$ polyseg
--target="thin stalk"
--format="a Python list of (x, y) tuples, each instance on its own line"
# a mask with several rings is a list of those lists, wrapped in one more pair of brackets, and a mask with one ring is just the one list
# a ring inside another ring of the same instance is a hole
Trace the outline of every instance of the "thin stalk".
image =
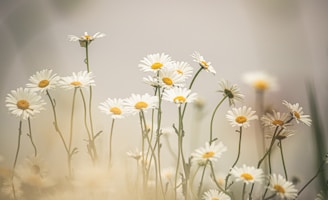
[(114, 117), (112, 120), (110, 132), (109, 141), (109, 162), (108, 166), (111, 167), (112, 165), (112, 140), (114, 125), (115, 121)]
[(243, 184), (242, 195), (242, 200), (246, 199), (245, 198), (246, 184), (246, 183)]
[(220, 106), (228, 96), (224, 96), (219, 103), (218, 103), (213, 112), (212, 115), (210, 123), (210, 136), (209, 145), (210, 143), (210, 146), (213, 141), (213, 127), (214, 117), (217, 111)]
[(197, 169), (196, 170), (193, 174), (190, 179), (189, 185), (190, 185), (192, 196), (193, 194), (194, 199), (198, 199), (199, 198), (199, 194), (195, 194), (193, 189), (192, 188), (194, 181), (195, 178), (197, 173), (198, 173), (198, 172), (200, 168), (199, 164), (198, 166), (197, 164)]
[(32, 133), (31, 129), (32, 131), (30, 119), (28, 116), (28, 127), (29, 131), (28, 136), (29, 137), (34, 150), (34, 156), (36, 157), (38, 153), (37, 148), (33, 140)]
[(18, 157), (20, 150), (21, 143), (22, 127), (22, 121), (21, 119), (19, 123), (18, 134), (18, 140), (16, 152), (13, 165), (12, 172), (11, 180), (14, 200), (18, 199), (16, 197), (16, 192), (14, 182), (14, 178), (15, 170), (18, 158)]
[(214, 181), (216, 185), (219, 189), (221, 191), (227, 195), (231, 198), (232, 198), (230, 193), (229, 193), (224, 189), (222, 188), (218, 182), (216, 177), (215, 174), (213, 165), (211, 161), (209, 161), (210, 167), (211, 167), (211, 171)]
[(278, 142), (280, 149), (282, 162), (285, 175), (286, 180), (288, 180), (288, 177), (286, 167), (285, 161), (284, 157), (282, 144), (282, 140), (279, 140), (279, 144)]
[(68, 159), (69, 176), (71, 179), (72, 175), (72, 167), (71, 165), (73, 153), (72, 149), (73, 133), (73, 125), (74, 117), (75, 103), (77, 88), (74, 88), (74, 90), (72, 102), (71, 117), (70, 122), (70, 126), (69, 143), (68, 147), (69, 153), (68, 151), (68, 156), (67, 160)]
[[(207, 160), (206, 162), (202, 172), (200, 183), (198, 188), (197, 197), (198, 198), (200, 198), (200, 195), (203, 183), (205, 172), (208, 162)], [(199, 169), (199, 166), (198, 167)]]

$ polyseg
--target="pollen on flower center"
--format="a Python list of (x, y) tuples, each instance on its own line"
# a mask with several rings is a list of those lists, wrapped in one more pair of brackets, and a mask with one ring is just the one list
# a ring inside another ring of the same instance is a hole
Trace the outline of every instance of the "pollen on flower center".
[(274, 125), (278, 125), (280, 126), (284, 125), (284, 121), (276, 119), (272, 121), (273, 126)]
[(141, 109), (149, 107), (148, 106), (148, 104), (146, 102), (140, 101), (136, 103), (135, 106), (136, 109)]
[(274, 184), (274, 188), (277, 192), (285, 194), (283, 193), (285, 193), (285, 189), (280, 185), (276, 184), (275, 186)]
[(179, 74), (183, 74), (183, 71), (178, 69), (178, 70), (175, 71)]
[(80, 86), (81, 84), (82, 83), (78, 81), (75, 81), (71, 82), (71, 85), (76, 86)]
[(41, 80), (38, 85), (38, 87), (43, 88), (49, 85), (49, 81), (47, 80)]
[(122, 112), (120, 108), (116, 107), (112, 107), (111, 109), (110, 107), (110, 112), (116, 115), (120, 115)]
[(207, 69), (209, 66), (207, 62), (205, 61), (200, 61), (200, 65), (204, 68)]
[(293, 114), (294, 112), (294, 116), (298, 119), (300, 119), (300, 114), (298, 112), (294, 111)]
[(19, 102), (18, 100), (16, 104), (19, 109), (24, 110), (28, 109), (30, 105), (28, 101), (26, 100), (19, 100)]
[(182, 96), (177, 96), (172, 100), (175, 102), (180, 102), (184, 103), (186, 100), (186, 98)]
[(172, 79), (168, 78), (169, 77), (165, 77), (161, 79), (163, 80), (162, 81), (167, 85), (173, 85), (173, 83)]
[(151, 67), (153, 69), (158, 69), (162, 67), (163, 65), (163, 64), (159, 62), (156, 62), (152, 64)]
[(252, 175), (248, 173), (244, 173), (240, 175), (240, 176), (246, 180), (253, 180), (254, 179)]
[(263, 80), (258, 80), (254, 82), (254, 86), (256, 89), (263, 90), (267, 89), (269, 86), (267, 81)]
[(91, 40), (93, 38), (89, 35), (85, 35), (84, 38), (86, 40)]
[(211, 151), (207, 152), (206, 152), (201, 156), (204, 158), (210, 158), (214, 156), (215, 152)]
[(235, 119), (236, 122), (241, 124), (246, 122), (247, 120), (248, 119), (244, 116), (237, 116)]

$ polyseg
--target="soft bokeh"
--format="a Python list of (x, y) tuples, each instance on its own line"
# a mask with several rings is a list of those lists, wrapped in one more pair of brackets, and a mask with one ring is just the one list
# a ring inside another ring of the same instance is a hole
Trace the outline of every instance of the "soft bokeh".
[[(18, 120), (9, 114), (5, 105), (5, 97), (12, 90), (26, 85), (30, 76), (43, 69), (49, 68), (61, 76), (67, 76), (74, 72), (85, 70), (84, 57), (84, 49), (77, 43), (68, 41), (67, 35), (81, 35), (86, 31), (92, 35), (99, 31), (108, 35), (92, 43), (90, 47), (90, 65), (95, 77), (94, 100), (95, 129), (104, 131), (99, 144), (103, 149), (101, 156), (106, 157), (110, 119), (97, 109), (98, 104), (109, 98), (127, 98), (133, 93), (141, 94), (153, 91), (141, 81), (144, 75), (138, 68), (139, 61), (148, 54), (163, 52), (170, 55), (174, 60), (187, 62), (197, 68), (190, 55), (197, 50), (210, 61), (217, 72), (215, 76), (209, 73), (202, 73), (193, 88), (205, 103), (202, 111), (192, 107), (188, 110), (185, 127), (189, 132), (186, 138), (186, 154), (203, 145), (208, 140), (209, 120), (213, 109), (220, 99), (222, 94), (218, 93), (218, 81), (222, 78), (238, 84), (246, 98), (244, 103), (255, 108), (255, 90), (243, 82), (242, 75), (254, 71), (263, 71), (277, 78), (279, 89), (267, 92), (264, 99), (265, 105), (278, 109), (283, 109), (282, 101), (297, 102), (302, 105), (306, 113), (310, 113), (307, 85), (312, 83), (322, 121), (326, 119), (325, 115), (328, 111), (327, 99), (328, 45), (328, 2), (318, 0), (310, 1), (304, 0), (296, 1), (274, 0), (230, 1), (212, 0), (200, 1), (194, 0), (170, 1), (129, 1), (97, 0), (93, 1), (79, 0), (28, 0), (1, 0), (0, 5), (0, 87), (0, 95), (2, 102), (0, 109), (1, 118), (0, 149), (1, 166), (12, 167), (17, 142)], [(292, 170), (289, 176), (297, 176), (303, 183), (315, 174), (316, 168), (316, 142), (311, 127), (298, 128), (296, 136), (285, 142), (287, 167)], [(46, 110), (36, 117), (32, 124), (35, 141), (39, 148), (40, 155), (47, 159), (49, 166), (56, 165), (53, 174), (66, 173), (66, 154), (52, 125), (51, 107), (48, 102)], [(139, 139), (140, 131), (137, 117), (130, 117), (116, 122), (114, 136), (115, 140), (113, 161), (114, 169), (120, 169), (120, 165), (128, 165), (132, 163), (124, 153), (140, 145)], [(222, 157), (236, 156), (237, 135), (232, 127), (226, 122), (225, 115), (230, 106), (226, 102), (216, 117), (215, 135), (228, 146), (228, 153)], [(257, 160), (254, 129), (246, 129), (244, 136), (241, 163), (252, 164)], [(25, 133), (28, 128), (24, 127), (20, 160), (34, 151)], [(163, 126), (171, 126), (172, 120), (168, 116), (176, 116), (175, 106), (167, 106), (171, 109), (163, 117)], [(66, 108), (58, 106), (62, 128), (68, 129)], [(308, 191), (302, 195), (302, 199), (313, 199), (317, 192), (315, 182), (310, 185)], [(83, 142), (76, 163), (82, 163), (88, 157)], [(55, 98), (64, 105), (71, 105), (71, 94), (62, 95)], [(223, 164), (223, 169), (230, 166), (230, 162)], [(76, 137), (83, 141), (85, 134)], [(324, 123), (324, 130), (328, 129), (328, 124)], [(191, 123), (194, 119), (199, 123)], [(328, 143), (328, 135), (324, 143)]]

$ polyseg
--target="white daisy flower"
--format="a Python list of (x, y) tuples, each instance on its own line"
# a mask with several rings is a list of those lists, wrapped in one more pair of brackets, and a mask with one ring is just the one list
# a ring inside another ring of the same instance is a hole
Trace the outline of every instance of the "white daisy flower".
[(148, 76), (143, 78), (143, 82), (147, 84), (148, 85), (149, 85), (153, 87), (161, 87), (162, 85), (159, 80), (158, 77), (152, 76)]
[(155, 108), (157, 107), (158, 97), (149, 95), (147, 92), (146, 94), (142, 95), (136, 94), (132, 94), (131, 97), (124, 100), (124, 104), (126, 108), (129, 113), (135, 114), (140, 113), (138, 112), (142, 110), (145, 111), (149, 109)]
[(165, 68), (160, 71), (159, 72), (159, 80), (162, 86), (166, 88), (170, 88), (174, 86), (178, 87), (182, 87), (185, 85), (185, 81), (184, 77), (180, 74), (176, 73), (177, 72), (173, 69), (169, 68)]
[(171, 88), (164, 91), (162, 99), (167, 101), (175, 103), (179, 105), (186, 103), (190, 103), (196, 100), (197, 94), (195, 93), (191, 93), (191, 90), (190, 90), (186, 88), (180, 88), (173, 87), (175, 88)]
[(22, 182), (23, 182), (29, 185), (39, 188), (44, 188), (49, 187), (54, 185), (54, 181), (50, 178), (48, 174), (48, 170), (44, 162), (39, 156), (35, 157), (36, 156), (31, 156), (27, 158), (26, 158), (24, 162), (21, 166), (18, 166), (17, 171), (18, 176), (21, 178)]
[(199, 165), (205, 165), (207, 162), (208, 161), (216, 162), (221, 156), (223, 152), (227, 151), (227, 147), (222, 144), (224, 143), (220, 142), (217, 144), (216, 145), (214, 141), (211, 145), (207, 141), (205, 144), (205, 147), (201, 147), (197, 149), (191, 154), (192, 158), (192, 161), (197, 163)]
[(82, 71), (81, 71), (76, 74), (74, 71), (72, 74), (72, 76), (62, 77), (60, 81), (59, 82), (60, 87), (64, 88), (65, 89), (84, 88), (91, 86), (95, 86), (94, 76), (93, 76), (92, 72)]
[(39, 95), (28, 88), (19, 88), (11, 91), (11, 94), (8, 94), (6, 98), (6, 106), (12, 114), (21, 119), (26, 120), (30, 118), (34, 117), (35, 114), (40, 113), (41, 110), (44, 110), (44, 105), (46, 104), (40, 95)]
[(160, 129), (160, 133), (164, 136), (169, 137), (169, 136), (174, 134), (175, 133), (175, 129), (171, 126), (167, 127), (163, 127)]
[(137, 160), (139, 160), (142, 156), (142, 151), (139, 151), (138, 147), (137, 149), (136, 147), (134, 151), (129, 151), (125, 154), (128, 154), (126, 155)]
[(149, 55), (139, 62), (142, 62), (138, 65), (141, 71), (146, 72), (153, 71), (151, 72), (156, 72), (163, 68), (169, 63), (171, 62), (171, 57), (168, 55), (163, 53), (161, 54), (157, 53), (155, 54), (151, 54)]
[(244, 106), (242, 107), (236, 108), (232, 108), (232, 110), (229, 110), (227, 114), (226, 113), (226, 117), (232, 126), (232, 127), (237, 126), (247, 128), (250, 126), (250, 121), (258, 119), (258, 117), (259, 116), (255, 115), (256, 111), (254, 111), (249, 107)]
[(31, 83), (26, 84), (26, 86), (32, 89), (32, 91), (38, 92), (42, 93), (48, 90), (54, 89), (57, 85), (58, 81), (59, 81), (60, 77), (55, 74), (52, 74), (52, 70), (46, 69), (36, 72), (36, 74), (32, 75), (29, 80)]
[(277, 90), (278, 88), (277, 82), (276, 78), (266, 73), (259, 71), (255, 71), (257, 72), (252, 72), (244, 74), (242, 77), (242, 78), (246, 84), (248, 84), (256, 89), (256, 90), (263, 91), (270, 89), (271, 90)]
[(243, 101), (244, 97), (244, 95), (240, 93), (240, 91), (237, 85), (236, 84), (229, 86), (229, 84), (227, 80), (221, 79), (223, 80), (219, 81), (219, 85), (221, 89), (217, 91), (223, 93), (223, 96), (227, 96), (229, 99), (229, 105), (235, 105), (235, 101), (239, 101), (239, 102)]
[(164, 186), (166, 183), (173, 184), (174, 186), (175, 177), (176, 169), (172, 167), (167, 167), (169, 168), (165, 168), (161, 170), (161, 174), (162, 180), (164, 182)]
[(292, 182), (287, 181), (284, 177), (280, 175), (272, 174), (270, 177), (270, 184), (268, 188), (276, 193), (280, 198), (288, 200), (292, 200), (296, 198), (297, 196), (297, 189), (295, 189), (295, 187)]
[(98, 107), (101, 111), (107, 115), (109, 115), (114, 119), (119, 119), (124, 118), (127, 112), (125, 107), (123, 99), (115, 99), (117, 98), (112, 99), (108, 98), (105, 102), (100, 103), (100, 104)]
[(231, 169), (230, 174), (235, 177), (236, 181), (242, 181), (247, 184), (257, 182), (262, 182), (264, 178), (264, 174), (262, 169), (253, 167), (254, 166), (250, 166), (242, 165), (244, 166), (240, 167), (235, 166), (235, 167)]
[(288, 117), (288, 113), (283, 113), (277, 112), (274, 110), (272, 110), (272, 113), (266, 113), (263, 117), (262, 115), (261, 119), (263, 126), (268, 127), (274, 128), (279, 127), (283, 127), (285, 128), (288, 124), (287, 125)]
[(107, 36), (103, 33), (98, 32), (96, 33), (92, 36), (90, 35), (86, 32), (82, 36), (78, 37), (74, 35), (68, 35), (69, 41), (79, 41), (81, 47), (86, 47), (87, 43), (89, 45), (93, 40), (104, 37), (105, 36)]
[(186, 79), (191, 77), (193, 73), (193, 69), (188, 63), (184, 62), (174, 62), (169, 66), (170, 68), (170, 66), (174, 68), (175, 72), (182, 76), (185, 80)]
[(303, 109), (304, 108), (300, 107), (299, 103), (292, 104), (284, 100), (283, 103), (290, 111), (290, 112), (292, 116), (296, 121), (298, 124), (300, 120), (301, 121), (308, 126), (311, 126), (312, 119), (311, 121), (310, 116), (311, 115), (304, 115)]
[(222, 192), (217, 191), (219, 190), (213, 189), (211, 189), (209, 190), (203, 194), (202, 199), (205, 200), (230, 200), (231, 198), (227, 195)]
[(212, 65), (211, 64), (211, 63), (206, 61), (203, 57), (203, 56), (200, 55), (199, 52), (194, 52), (192, 55), (192, 56), (194, 59), (193, 61), (198, 63), (203, 69), (213, 74), (214, 76), (216, 73), (216, 72)]
[[(292, 130), (286, 129), (282, 129), (284, 130), (279, 131), (279, 135), (277, 135), (276, 134), (275, 139), (280, 140), (282, 140), (294, 135), (294, 131)], [(272, 129), (273, 130), (265, 135), (267, 137), (265, 138), (271, 139), (272, 139), (272, 138), (274, 135), (274, 130)]]

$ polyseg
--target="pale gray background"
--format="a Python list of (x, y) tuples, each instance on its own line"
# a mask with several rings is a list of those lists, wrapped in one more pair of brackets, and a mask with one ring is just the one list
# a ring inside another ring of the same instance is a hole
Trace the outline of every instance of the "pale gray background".
[[(80, 35), (87, 30), (91, 35), (98, 31), (108, 34), (90, 45), (90, 65), (96, 76), (96, 86), (94, 90), (95, 115), (97, 130), (104, 130), (102, 146), (106, 144), (109, 125), (109, 120), (96, 109), (96, 105), (109, 97), (127, 98), (132, 93), (152, 92), (150, 88), (140, 81), (144, 75), (137, 67), (141, 59), (151, 53), (167, 53), (175, 60), (188, 62), (197, 69), (190, 56), (195, 50), (200, 52), (207, 60), (211, 61), (217, 72), (216, 76), (203, 72), (193, 88), (206, 101), (205, 117), (193, 132), (205, 132), (203, 136), (193, 136), (200, 139), (186, 147), (187, 153), (202, 145), (207, 139), (210, 112), (221, 97), (217, 92), (217, 81), (223, 78), (239, 85), (247, 98), (244, 104), (254, 106), (254, 91), (242, 82), (241, 77), (243, 73), (256, 70), (263, 70), (278, 78), (280, 89), (275, 92), (269, 92), (266, 97), (266, 103), (282, 110), (281, 101), (285, 99), (291, 102), (298, 102), (303, 106), (306, 113), (310, 112), (306, 90), (306, 82), (314, 83), (323, 122), (325, 122), (327, 110), (327, 79), (328, 1), (322, 0), (262, 0), (246, 1), (214, 0), (148, 1), (144, 0), (132, 1), (97, 0), (93, 1), (79, 0), (0, 0), (0, 80), (2, 105), (0, 109), (1, 118), (0, 153), (5, 159), (4, 164), (11, 166), (17, 141), (18, 120), (8, 114), (4, 101), (7, 94), (12, 90), (25, 85), (32, 74), (45, 68), (51, 68), (59, 75), (64, 76), (86, 69), (83, 63), (84, 51), (77, 43), (68, 42), (67, 34)], [(299, 175), (303, 182), (314, 174), (315, 153), (313, 150), (314, 138), (309, 127), (302, 126), (296, 136), (286, 142), (287, 163), (291, 176)], [(32, 122), (36, 142), (40, 147), (41, 154), (47, 158), (57, 155), (57, 162), (65, 162), (65, 153), (51, 125), (50, 108), (48, 104), (47, 112), (43, 112)], [(125, 120), (117, 122), (115, 134), (117, 153), (114, 158), (125, 157), (124, 152), (138, 146), (139, 133), (137, 117), (131, 117)], [(227, 158), (235, 156), (237, 136), (230, 137), (234, 130), (225, 122), (224, 115), (229, 106), (224, 105), (215, 128), (223, 135), (218, 136), (227, 145), (230, 151), (226, 157), (228, 167), (232, 161)], [(242, 161), (250, 165), (254, 163), (248, 160), (254, 152), (254, 144), (246, 146), (247, 141), (252, 141), (252, 139), (245, 140)], [(23, 154), (32, 154), (32, 149), (27, 137), (23, 137)], [(57, 101), (65, 101), (69, 106), (71, 102), (71, 94), (67, 96), (59, 96)], [(313, 189), (313, 193), (303, 194), (304, 199), (311, 199), (317, 191)], [(173, 116), (177, 113), (175, 107), (169, 106)], [(38, 123), (49, 124), (43, 127), (36, 127)], [(167, 127), (172, 121), (165, 119)], [(186, 118), (186, 123), (190, 122), (190, 118)]]

